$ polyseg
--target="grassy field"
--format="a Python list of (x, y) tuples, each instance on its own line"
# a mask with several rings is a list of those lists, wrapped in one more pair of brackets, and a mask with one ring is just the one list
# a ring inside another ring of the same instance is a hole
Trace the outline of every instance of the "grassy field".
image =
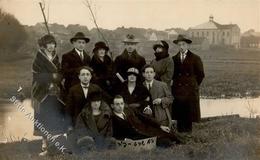
[[(203, 97), (214, 98), (244, 97), (247, 96), (260, 96), (260, 51), (256, 50), (240, 49), (239, 50), (233, 49), (212, 49), (207, 51), (198, 51), (194, 50), (194, 52), (201, 56), (204, 64), (205, 72), (206, 76), (202, 84), (201, 89), (201, 94)], [(27, 50), (23, 56), (16, 56), (10, 57), (6, 56), (4, 60), (2, 58), (0, 61), (0, 72), (1, 76), (0, 83), (0, 98), (9, 98), (11, 93), (12, 94), (15, 92), (19, 84), (21, 84), (27, 97), (30, 95), (31, 80), (32, 78), (31, 69), (32, 57), (34, 52), (31, 50)], [(142, 53), (149, 62), (153, 57), (151, 46), (152, 46), (152, 42), (147, 42), (141, 47), (139, 47), (140, 53)], [(114, 47), (114, 53), (120, 52), (120, 46)], [(171, 56), (178, 52), (175, 50), (170, 50)], [(60, 49), (62, 47), (58, 48), (58, 53), (64, 53), (64, 51)], [(174, 49), (177, 47), (171, 46), (169, 46)], [(88, 51), (91, 48), (90, 45)]]
[(84, 159), (95, 160), (103, 159), (112, 160), (120, 160), (124, 159), (135, 160), (157, 160), (155, 159), (166, 160), (221, 160), (225, 159), (232, 160), (258, 160), (260, 157), (260, 142), (259, 138), (260, 130), (260, 119), (247, 119), (236, 117), (229, 118), (219, 119), (198, 124), (195, 125), (191, 140), (187, 144), (174, 146), (166, 149), (158, 148), (154, 150), (150, 151), (136, 153), (131, 151), (127, 152), (118, 152), (117, 150), (101, 151), (92, 151), (80, 156), (78, 155), (58, 155), (47, 157), (39, 157), (37, 155), (40, 151), (40, 141), (20, 142), (5, 144), (0, 144), (0, 160), (43, 160), (47, 159), (58, 160), (86, 160)]

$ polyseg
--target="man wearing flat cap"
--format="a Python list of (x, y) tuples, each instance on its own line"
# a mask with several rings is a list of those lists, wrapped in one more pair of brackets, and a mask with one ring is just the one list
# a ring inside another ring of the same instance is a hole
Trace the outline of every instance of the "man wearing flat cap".
[(80, 82), (79, 81), (77, 74), (77, 71), (80, 67), (85, 66), (89, 66), (91, 59), (84, 49), (86, 45), (89, 41), (90, 39), (86, 37), (85, 37), (84, 33), (80, 32), (79, 32), (75, 34), (75, 36), (70, 39), (70, 41), (74, 47), (72, 50), (67, 53), (65, 53), (62, 57), (61, 67), (62, 71), (65, 81), (64, 85), (65, 91), (65, 95), (68, 94), (69, 89), (74, 85)]
[(166, 83), (170, 90), (171, 88), (171, 82), (173, 74), (174, 66), (172, 58), (171, 59), (168, 52), (169, 46), (167, 42), (162, 40), (160, 43), (155, 44), (153, 47), (155, 58), (155, 59), (151, 61), (151, 65), (152, 65), (155, 71), (156, 75), (155, 74), (155, 79)]
[(139, 42), (135, 37), (134, 35), (128, 34), (124, 40), (123, 39), (124, 46), (125, 44), (125, 49), (122, 54), (116, 57), (114, 65), (115, 65), (115, 73), (119, 73), (124, 79), (127, 79), (127, 70), (132, 67), (133, 67), (139, 70), (139, 72), (146, 63), (144, 57), (137, 53), (136, 48), (136, 46)]
[(192, 122), (200, 122), (200, 115), (199, 92), (199, 87), (204, 77), (204, 73), (203, 64), (200, 57), (189, 50), (189, 45), (193, 42), (187, 38), (183, 35), (179, 35), (176, 40), (172, 41), (179, 47), (179, 52), (173, 57), (174, 65), (174, 74), (172, 80), (173, 80), (172, 91), (174, 98), (173, 106), (172, 110), (173, 112), (173, 116), (177, 121), (177, 127), (179, 132), (191, 133), (192, 129)]

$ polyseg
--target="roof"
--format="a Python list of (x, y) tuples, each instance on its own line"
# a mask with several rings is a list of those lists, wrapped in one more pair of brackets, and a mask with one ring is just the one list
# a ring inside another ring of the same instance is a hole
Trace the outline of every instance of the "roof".
[(228, 29), (238, 26), (235, 24), (229, 24), (223, 25), (216, 22), (212, 20), (209, 21), (204, 23), (203, 23), (194, 27), (189, 28), (192, 29)]

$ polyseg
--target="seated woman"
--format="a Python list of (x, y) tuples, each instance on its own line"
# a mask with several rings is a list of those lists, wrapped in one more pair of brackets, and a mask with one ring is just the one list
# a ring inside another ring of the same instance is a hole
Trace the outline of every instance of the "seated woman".
[(107, 104), (103, 101), (102, 102), (102, 97), (100, 92), (95, 92), (89, 95), (89, 103), (86, 104), (82, 111), (77, 118), (75, 129), (76, 136), (76, 140), (78, 147), (93, 147), (89, 145), (93, 145), (98, 148), (108, 148), (112, 143), (111, 137), (112, 135), (112, 127), (111, 114), (111, 110)]
[(151, 99), (150, 94), (146, 87), (139, 82), (139, 73), (138, 69), (134, 68), (129, 68), (127, 71), (128, 78), (126, 82), (119, 86), (118, 87), (116, 90), (116, 94), (114, 95), (119, 95), (123, 96), (125, 101), (128, 106), (129, 107), (138, 112), (141, 113), (143, 112), (144, 108), (151, 104)]

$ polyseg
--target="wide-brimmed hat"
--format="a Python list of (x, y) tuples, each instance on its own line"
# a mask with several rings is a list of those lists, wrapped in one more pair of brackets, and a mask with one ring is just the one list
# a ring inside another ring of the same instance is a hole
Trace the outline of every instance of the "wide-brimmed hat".
[(167, 42), (162, 40), (161, 39), (160, 43), (156, 44), (153, 45), (153, 49), (154, 51), (159, 47), (164, 48), (166, 50), (170, 49), (169, 48), (169, 46)]
[(127, 70), (127, 75), (129, 75), (133, 74), (137, 76), (139, 75), (139, 72), (137, 68), (132, 67)]
[(95, 48), (94, 46), (93, 52), (94, 54), (97, 50), (98, 52), (98, 49), (102, 49), (101, 48), (105, 50), (106, 51), (110, 50), (109, 49), (108, 45), (107, 47), (106, 44), (104, 42), (100, 41), (100, 42), (95, 43)]
[(91, 40), (85, 36), (83, 32), (78, 32), (74, 35), (75, 36), (71, 38), (70, 41), (72, 43), (77, 40), (80, 39), (85, 40), (86, 44), (87, 43)]
[(193, 43), (191, 42), (193, 41), (185, 37), (187, 36), (184, 35), (178, 35), (177, 39), (173, 41), (173, 43), (178, 44), (178, 42), (183, 41), (189, 44)]
[(48, 34), (46, 35), (45, 35), (38, 40), (38, 44), (40, 47), (44, 47), (48, 44), (51, 43), (55, 43), (56, 46), (57, 43), (53, 35)]
[(125, 43), (131, 43), (135, 44), (139, 43), (139, 39), (138, 41), (133, 34), (127, 34), (126, 37), (122, 42)]

